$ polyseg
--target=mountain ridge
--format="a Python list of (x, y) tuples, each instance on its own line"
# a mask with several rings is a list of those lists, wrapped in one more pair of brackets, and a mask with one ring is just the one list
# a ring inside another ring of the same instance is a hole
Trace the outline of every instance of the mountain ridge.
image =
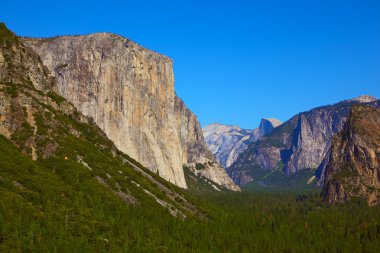
[(263, 118), (260, 123), (259, 127), (252, 130), (247, 129), (243, 129), (236, 125), (225, 125), (218, 123), (214, 123), (206, 126), (202, 129), (206, 142), (209, 147), (210, 151), (215, 155), (218, 160), (223, 166), (225, 168), (227, 168), (233, 164), (237, 158), (239, 154), (243, 152), (247, 148), (249, 144), (258, 140), (262, 136), (271, 132), (273, 129), (281, 124), (279, 120), (272, 118)]
[(366, 102), (362, 103), (358, 101), (349, 100), (345, 100), (331, 105), (317, 107), (305, 112), (299, 113), (273, 130), (274, 131), (256, 142), (251, 144), (243, 153), (241, 153), (236, 161), (227, 171), (237, 184), (244, 185), (254, 180), (254, 175), (249, 174), (251, 169), (258, 168), (271, 171), (276, 170), (280, 170), (287, 174), (291, 174), (304, 169), (317, 169), (326, 155), (330, 146), (330, 141), (333, 135), (342, 129), (351, 108), (354, 104), (361, 104), (379, 106), (379, 100), (370, 100), (373, 102)]

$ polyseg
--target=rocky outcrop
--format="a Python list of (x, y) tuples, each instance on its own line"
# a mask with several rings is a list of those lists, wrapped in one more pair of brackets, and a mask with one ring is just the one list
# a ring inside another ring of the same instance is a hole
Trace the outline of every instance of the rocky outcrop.
[[(51, 156), (57, 147), (55, 140), (44, 140), (44, 145), (39, 144), (41, 138), (36, 135), (38, 129), (36, 124), (35, 113), (45, 110), (40, 104), (44, 103), (53, 108), (57, 105), (46, 94), (54, 85), (54, 78), (48, 77), (48, 70), (42, 63), (38, 55), (32, 50), (24, 46), (17, 36), (10, 31), (3, 23), (0, 23), (0, 134), (11, 140), (20, 147), (23, 153), (31, 156), (34, 161), (40, 157), (45, 158)], [(75, 109), (68, 102), (61, 106), (65, 112)], [(28, 91), (24, 93), (20, 91), (24, 89)]]
[(330, 146), (330, 141), (333, 135), (342, 128), (350, 107), (342, 107), (335, 110), (329, 108), (325, 109), (313, 110), (308, 113), (299, 115), (297, 125), (293, 133), (293, 141), (290, 150), (290, 156), (286, 161), (284, 158), (285, 170), (288, 173), (292, 173), (307, 168), (317, 168), (325, 156)]
[(292, 133), (297, 123), (298, 116), (296, 116), (276, 128), (270, 133), (262, 137), (258, 140), (250, 144), (245, 151), (240, 154), (237, 159), (227, 170), (227, 172), (235, 182), (241, 186), (253, 181), (256, 176), (254, 175), (257, 168), (272, 171), (283, 167), (282, 156), (282, 152), (291, 146), (292, 140)]
[(367, 95), (363, 95), (349, 100), (344, 101), (347, 102), (354, 102), (365, 103), (369, 103), (373, 102), (377, 100), (378, 99), (372, 96)]
[(29, 48), (24, 46), (22, 42), (12, 32), (7, 29), (3, 23), (0, 23), (0, 81), (8, 83), (14, 83), (26, 85), (40, 90), (44, 90), (52, 88), (54, 79), (47, 76), (48, 70), (40, 60), (39, 55)]
[(259, 127), (253, 130), (251, 136), (251, 140), (252, 142), (256, 141), (261, 137), (270, 133), (275, 128), (282, 124), (281, 121), (278, 120), (274, 118), (262, 118)]
[(227, 174), (222, 166), (218, 162), (208, 147), (203, 136), (202, 129), (196, 117), (184, 104), (180, 98), (176, 97), (176, 109), (177, 107), (176, 116), (180, 126), (180, 135), (182, 146), (182, 151), (184, 155), (183, 162), (185, 164), (198, 176), (204, 177), (227, 189), (239, 191), (240, 189)]
[(361, 96), (361, 97), (345, 101), (332, 105), (320, 107), (297, 115), (273, 130), (271, 133), (263, 137), (256, 142), (249, 145), (247, 149), (241, 154), (233, 165), (229, 168), (228, 172), (235, 182), (250, 181), (254, 180), (253, 168), (259, 168), (269, 170), (276, 170), (281, 169), (284, 173), (291, 174), (306, 169), (317, 169), (320, 165), (330, 148), (332, 136), (342, 129), (352, 106), (358, 104), (363, 104), (376, 107), (380, 105), (377, 99), (367, 96)]
[[(118, 148), (164, 178), (181, 187), (187, 187), (182, 168), (183, 164), (206, 161), (215, 162), (209, 152), (203, 138), (201, 129), (195, 115), (190, 112), (174, 92), (174, 79), (171, 59), (146, 49), (127, 39), (117, 35), (105, 33), (99, 33), (86, 36), (66, 36), (47, 39), (34, 39), (24, 38), (23, 42), (37, 52), (51, 73), (57, 80), (56, 91), (70, 102), (85, 115), (93, 118), (95, 122), (115, 144)], [(232, 189), (236, 187), (226, 174), (225, 179), (221, 184)], [(215, 173), (226, 173), (222, 170), (216, 170)]]
[(331, 106), (326, 106), (314, 109), (308, 112), (300, 114), (297, 121), (297, 125), (293, 132), (292, 141), (292, 145), (290, 149), (283, 152), (283, 156), (284, 168), (286, 173), (292, 173), (307, 168), (317, 168), (321, 163), (323, 159), (326, 155), (330, 147), (332, 137), (342, 129), (347, 119), (347, 117), (353, 105), (360, 104), (366, 104), (374, 106), (377, 106), (377, 99), (366, 95), (353, 99), (344, 101)]
[(210, 150), (213, 153), (220, 163), (222, 165), (226, 168), (230, 166), (236, 159), (239, 154), (246, 149), (248, 144), (249, 144), (252, 131), (250, 130), (243, 129), (237, 126), (231, 126), (223, 125), (218, 123), (214, 123), (203, 128), (203, 134)]
[(361, 106), (354, 106), (344, 129), (333, 138), (330, 152), (328, 157), (326, 157), (326, 166), (323, 172), (323, 197), (329, 203), (346, 201), (354, 197), (362, 197), (366, 199), (370, 205), (380, 204), (380, 109)]
[(256, 141), (261, 137), (271, 132), (273, 129), (281, 124), (279, 120), (272, 118), (267, 119), (262, 119), (259, 127), (253, 130), (242, 129), (238, 126), (229, 126), (216, 123), (207, 126), (203, 128), (203, 133), (210, 150), (224, 167), (227, 168), (233, 164), (236, 160), (239, 155), (247, 148), (249, 144)]
[[(43, 64), (38, 54), (23, 44), (21, 40), (2, 23), (0, 23), (0, 135), (5, 137), (14, 144), (25, 154), (31, 157), (33, 160), (44, 159), (54, 156), (59, 146), (56, 140), (59, 136), (49, 136), (53, 130), (58, 128), (57, 120), (52, 118), (53, 112), (69, 115), (76, 118), (80, 123), (88, 124), (88, 119), (77, 112), (74, 106), (64, 100), (57, 102), (56, 99), (57, 96), (52, 90), (55, 85), (55, 77), (49, 77), (49, 70)], [(49, 119), (43, 122), (43, 115), (49, 115)], [(44, 122), (44, 130), (40, 129)], [(61, 128), (67, 127), (60, 124)]]

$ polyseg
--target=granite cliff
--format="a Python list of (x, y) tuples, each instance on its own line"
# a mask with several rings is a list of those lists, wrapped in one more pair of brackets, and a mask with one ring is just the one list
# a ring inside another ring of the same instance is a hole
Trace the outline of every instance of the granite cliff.
[(231, 126), (223, 125), (218, 123), (214, 123), (203, 128), (203, 133), (207, 144), (210, 150), (215, 156), (218, 160), (220, 164), (226, 168), (230, 166), (236, 159), (238, 155), (246, 149), (250, 141), (250, 137), (253, 131), (249, 130), (243, 129), (238, 126)]
[(228, 173), (237, 184), (244, 185), (253, 181), (255, 177), (255, 170), (261, 170), (274, 171), (279, 170), (288, 175), (307, 169), (317, 170), (324, 158), (328, 153), (331, 144), (331, 140), (334, 135), (342, 129), (352, 106), (358, 104), (363, 104), (371, 106), (378, 106), (378, 99), (368, 96), (362, 96), (357, 98), (343, 101), (333, 105), (319, 107), (306, 112), (300, 113), (273, 130), (271, 133), (250, 144), (246, 150), (240, 155), (232, 166), (228, 169)]
[(254, 142), (258, 140), (259, 138), (272, 132), (273, 129), (281, 125), (283, 123), (277, 119), (273, 118), (262, 118), (260, 124), (258, 128), (256, 128), (253, 130), (250, 138), (251, 142)]
[[(75, 224), (87, 224), (95, 230), (101, 229), (96, 224), (104, 224), (104, 215), (108, 213), (115, 218), (110, 212), (102, 212), (101, 216), (90, 214), (93, 210), (107, 206), (109, 211), (130, 206), (140, 206), (157, 211), (164, 210), (174, 216), (182, 218), (199, 214), (200, 209), (189, 201), (182, 190), (151, 172), (117, 149), (104, 133), (90, 118), (83, 115), (71, 104), (51, 90), (56, 86), (55, 77), (49, 77), (49, 72), (37, 54), (23, 44), (4, 24), (0, 23), (0, 168), (1, 200), (5, 203), (23, 203), (31, 209), (9, 208), (13, 211), (18, 210), (17, 215), (36, 213), (33, 217), (34, 222), (45, 216), (56, 215), (55, 221), (61, 220), (59, 217), (67, 217), (63, 224), (66, 229), (71, 226), (78, 228)], [(54, 222), (54, 230), (58, 227), (59, 223)], [(2, 212), (6, 208), (2, 204)]]
[(223, 167), (227, 168), (233, 164), (236, 160), (239, 154), (240, 154), (247, 148), (249, 144), (256, 141), (261, 137), (271, 132), (273, 129), (281, 124), (279, 120), (272, 118), (267, 119), (263, 118), (260, 123), (259, 127), (253, 130), (243, 129), (238, 126), (229, 126), (216, 123), (207, 126), (203, 128), (203, 133), (210, 150), (215, 156)]
[(323, 172), (323, 196), (326, 201), (330, 203), (347, 201), (353, 197), (362, 197), (366, 199), (370, 205), (380, 204), (380, 109), (361, 106), (354, 106), (352, 110), (349, 118), (342, 131), (334, 136), (329, 154), (326, 158), (326, 166)]
[(118, 149), (127, 154), (172, 183), (186, 188), (186, 184), (183, 171), (183, 165), (187, 163), (191, 169), (196, 170), (196, 163), (202, 163), (206, 169), (198, 172), (206, 177), (229, 189), (238, 189), (209, 151), (202, 135), (202, 131), (196, 117), (175, 94), (172, 60), (167, 57), (146, 49), (127, 39), (117, 35), (106, 33), (98, 33), (85, 36), (65, 36), (46, 39), (39, 39), (23, 38), (23, 43), (32, 48), (41, 58), (45, 66), (49, 69), (50, 75), (56, 78), (57, 84), (54, 90), (69, 101), (81, 112), (85, 115), (93, 118), (95, 122), (115, 144)]

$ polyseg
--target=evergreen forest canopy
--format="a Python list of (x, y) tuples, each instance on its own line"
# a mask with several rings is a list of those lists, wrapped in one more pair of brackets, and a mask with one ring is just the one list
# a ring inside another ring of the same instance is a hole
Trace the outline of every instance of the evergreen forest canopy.
[[(196, 181), (190, 182), (191, 190), (185, 194), (196, 198), (203, 211), (207, 212), (207, 217), (193, 216), (183, 220), (172, 216), (164, 209), (151, 204), (137, 206), (127, 205), (98, 184), (91, 182), (90, 178), (81, 178), (81, 184), (75, 183), (77, 168), (65, 167), (53, 175), (48, 162), (35, 163), (28, 157), (21, 154), (14, 145), (1, 138), (0, 150), (3, 157), (0, 162), (1, 168), (8, 168), (13, 170), (13, 179), (23, 183), (23, 189), (5, 181), (4, 170), (1, 174), (0, 207), (0, 252), (7, 252), (377, 252), (380, 248), (380, 213), (378, 207), (369, 207), (365, 201), (359, 199), (343, 204), (328, 206), (322, 202), (319, 194), (265, 193), (244, 192), (240, 193), (223, 192), (219, 193), (210, 191)], [(65, 200), (59, 198), (60, 192), (67, 192), (69, 199)]]

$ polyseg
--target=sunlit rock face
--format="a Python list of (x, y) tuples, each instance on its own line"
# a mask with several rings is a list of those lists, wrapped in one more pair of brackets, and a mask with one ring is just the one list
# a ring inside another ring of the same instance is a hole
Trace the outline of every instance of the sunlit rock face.
[(255, 142), (250, 143), (246, 149), (240, 154), (235, 162), (226, 170), (236, 183), (240, 185), (246, 184), (254, 180), (255, 176), (253, 171), (258, 168), (270, 171), (281, 170), (288, 175), (306, 169), (316, 169), (321, 166), (326, 166), (322, 162), (329, 153), (332, 137), (337, 133), (342, 130), (353, 105), (366, 105), (375, 107), (378, 106), (378, 99), (365, 95), (353, 99), (347, 100), (331, 105), (323, 106), (298, 114), (274, 129), (269, 134), (265, 135)]
[(214, 123), (203, 128), (203, 133), (210, 150), (216, 157), (221, 164), (222, 165), (227, 168), (234, 162), (239, 154), (246, 149), (247, 146), (250, 141), (250, 137), (253, 131), (242, 129), (237, 126), (231, 126), (223, 125), (218, 123)]
[(347, 119), (347, 117), (353, 105), (360, 104), (367, 104), (372, 106), (376, 106), (376, 98), (365, 95), (352, 99), (346, 100), (331, 106), (321, 107), (299, 115), (297, 126), (293, 133), (293, 139), (289, 157), (285, 164), (286, 173), (292, 173), (307, 168), (317, 168), (327, 154), (331, 144), (331, 140), (334, 135), (342, 129)]
[(343, 129), (332, 140), (332, 144), (328, 155), (325, 160), (326, 165), (322, 173), (323, 177), (321, 178), (323, 185), (323, 196), (326, 201), (330, 203), (337, 202), (343, 202), (354, 197), (362, 197), (366, 199), (370, 205), (380, 204), (380, 109), (361, 106), (357, 106), (353, 108), (349, 118)]
[[(95, 122), (115, 144), (118, 148), (164, 178), (177, 185), (186, 189), (186, 185), (182, 165), (205, 160), (214, 160), (203, 139), (202, 132), (196, 117), (175, 94), (174, 87), (174, 79), (171, 59), (147, 49), (127, 39), (117, 35), (106, 33), (98, 33), (85, 36), (65, 36), (47, 39), (34, 39), (24, 38), (23, 42), (36, 51), (57, 81), (56, 91), (76, 107), (85, 115), (93, 118)], [(226, 175), (226, 182), (222, 182), (225, 186), (234, 185), (223, 170), (216, 170)]]
[(263, 118), (258, 128), (256, 128), (253, 130), (243, 129), (238, 126), (230, 126), (217, 123), (211, 124), (203, 128), (203, 133), (210, 150), (213, 153), (220, 163), (222, 165), (226, 168), (230, 167), (236, 160), (239, 155), (246, 149), (251, 142), (255, 142), (261, 137), (271, 132), (273, 129), (282, 124), (279, 120), (272, 118), (267, 119)]
[(261, 137), (270, 133), (275, 128), (281, 125), (283, 123), (277, 119), (273, 118), (262, 118), (259, 127), (253, 130), (251, 136), (251, 140), (254, 141), (258, 140)]

